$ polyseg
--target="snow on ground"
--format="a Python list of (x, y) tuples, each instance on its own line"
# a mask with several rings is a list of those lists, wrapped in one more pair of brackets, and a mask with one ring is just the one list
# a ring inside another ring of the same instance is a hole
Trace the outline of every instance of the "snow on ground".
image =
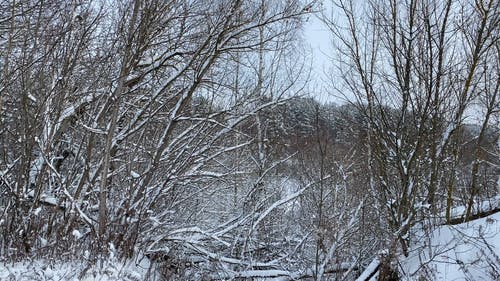
[(25, 261), (12, 263), (0, 262), (0, 281), (92, 281), (96, 280), (105, 281), (138, 281), (145, 280), (148, 273), (149, 263), (146, 259), (138, 260), (132, 260), (125, 262), (120, 262), (112, 258), (102, 263), (89, 267), (83, 262), (78, 262), (79, 257), (75, 257), (75, 261), (63, 263), (44, 259), (45, 260)]
[[(404, 280), (408, 281), (413, 280), (438, 280), (455, 281), (468, 280), (481, 281), (500, 280), (500, 212), (484, 218), (453, 226), (445, 225), (439, 227), (431, 233), (429, 239), (422, 235), (422, 239), (415, 244), (421, 245), (412, 251), (408, 257), (400, 261), (400, 272)], [(426, 279), (419, 279), (419, 277), (426, 277)]]
[[(403, 281), (429, 280), (458, 281), (483, 281), (500, 280), (500, 212), (487, 217), (462, 224), (452, 226), (446, 225), (440, 226), (428, 235), (422, 232), (419, 236), (423, 237), (415, 242), (409, 257), (399, 259), (399, 269)], [(13, 263), (7, 262), (0, 262), (0, 280), (13, 281), (56, 281), (75, 281), (79, 280), (88, 281), (94, 280), (109, 281), (133, 281), (146, 280), (150, 267), (148, 260), (144, 258), (120, 262), (112, 255), (104, 262), (88, 267), (84, 257), (75, 257), (73, 261), (64, 263), (51, 260), (43, 260), (25, 261)], [(285, 280), (291, 278), (278, 277), (282, 272), (275, 271), (276, 277), (266, 280)], [(375, 259), (370, 267), (376, 268), (379, 260)], [(364, 280), (369, 276), (365, 276), (357, 280)], [(267, 271), (268, 276), (275, 276)], [(369, 280), (375, 280), (375, 275)], [(75, 231), (74, 235), (79, 235)]]

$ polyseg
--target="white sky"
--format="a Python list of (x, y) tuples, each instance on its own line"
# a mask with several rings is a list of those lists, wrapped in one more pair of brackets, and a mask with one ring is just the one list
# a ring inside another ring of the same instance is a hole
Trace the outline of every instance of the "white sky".
[[(336, 75), (331, 73), (333, 69), (332, 64), (333, 51), (332, 44), (332, 37), (329, 30), (319, 18), (320, 14), (313, 14), (308, 16), (308, 19), (304, 26), (303, 35), (305, 48), (310, 51), (310, 62), (312, 67), (311, 72), (311, 83), (310, 92), (315, 98), (321, 102), (334, 102), (338, 104), (344, 103), (344, 101), (327, 93), (332, 83), (330, 80), (335, 80)], [(484, 118), (480, 105), (468, 107), (466, 115), (466, 123), (477, 123)], [(330, 17), (334, 17), (334, 20), (342, 22), (344, 20), (342, 13), (335, 9), (332, 9), (332, 1), (324, 0), (322, 8), (326, 9), (326, 14)], [(500, 119), (497, 116), (496, 123)]]
[[(324, 102), (330, 101), (338, 103), (343, 103), (327, 93), (330, 83), (328, 80), (332, 79), (332, 75), (328, 73), (332, 71), (332, 59), (333, 54), (332, 41), (332, 37), (330, 32), (323, 22), (319, 19), (320, 13), (315, 15), (310, 15), (304, 27), (304, 36), (306, 48), (310, 49), (312, 70), (311, 77), (312, 86), (311, 91), (319, 101)], [(323, 1), (323, 8), (327, 8), (327, 13), (331, 14), (331, 3), (328, 1)]]
[(305, 38), (313, 51), (313, 58), (315, 63), (316, 63), (315, 67), (322, 65), (327, 65), (331, 62), (324, 60), (328, 60), (326, 54), (331, 51), (331, 35), (327, 29), (317, 16), (311, 15), (308, 20), (305, 26), (304, 33)]

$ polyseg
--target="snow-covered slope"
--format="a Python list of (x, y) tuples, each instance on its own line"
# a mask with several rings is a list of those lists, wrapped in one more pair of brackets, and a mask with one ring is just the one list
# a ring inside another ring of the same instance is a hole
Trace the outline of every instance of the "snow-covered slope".
[(500, 280), (500, 211), (487, 217), (457, 225), (444, 225), (437, 228), (428, 235), (422, 233), (422, 237), (416, 244), (409, 256), (400, 261), (400, 272), (404, 280), (441, 280), (445, 281), (464, 280), (482, 281)]

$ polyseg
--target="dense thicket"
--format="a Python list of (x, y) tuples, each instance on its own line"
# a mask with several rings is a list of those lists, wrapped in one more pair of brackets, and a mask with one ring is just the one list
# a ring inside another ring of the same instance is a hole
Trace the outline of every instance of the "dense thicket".
[[(388, 278), (397, 273), (393, 262), (419, 242), (412, 229), (429, 231), (437, 225), (467, 220), (483, 210), (480, 202), (498, 197), (499, 151), (499, 87), (498, 4), (494, 1), (380, 1), (370, 1), (360, 8), (347, 1), (338, 1), (335, 6), (345, 14), (345, 25), (323, 18), (336, 39), (338, 77), (327, 90), (336, 95), (345, 94), (345, 105), (321, 104), (308, 96), (306, 60), (301, 54), (300, 29), (307, 15), (317, 7), (303, 1), (168, 0), (76, 1), (8, 1), (0, 2), (0, 256), (7, 260), (42, 258), (80, 258), (92, 264), (114, 253), (124, 258), (142, 256), (151, 260), (162, 278), (169, 280), (218, 280), (266, 277), (321, 280), (353, 280), (381, 252)], [(463, 213), (454, 212), (456, 206), (465, 206)]]

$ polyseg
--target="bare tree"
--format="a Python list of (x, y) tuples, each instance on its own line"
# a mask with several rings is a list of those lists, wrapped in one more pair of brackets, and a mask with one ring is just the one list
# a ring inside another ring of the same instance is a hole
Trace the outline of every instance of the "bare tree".
[[(452, 204), (452, 200), (443, 200), (451, 187), (445, 185), (443, 180), (449, 172), (444, 164), (453, 152), (451, 142), (467, 116), (467, 111), (475, 100), (488, 92), (492, 102), (498, 103), (492, 94), (499, 80), (488, 84), (489, 91), (483, 90), (486, 84), (482, 82), (484, 78), (496, 76), (496, 67), (485, 68), (480, 65), (491, 65), (488, 61), (491, 56), (497, 57), (498, 16), (494, 11), (499, 8), (496, 1), (370, 1), (365, 4), (348, 1), (334, 1), (334, 6), (344, 16), (345, 24), (324, 16), (324, 20), (334, 36), (338, 53), (337, 70), (343, 82), (335, 87), (340, 94), (346, 91), (355, 98), (348, 100), (364, 113), (368, 130), (370, 179), (373, 196), (378, 197), (382, 217), (387, 220), (387, 246), (390, 260), (394, 258), (399, 248), (407, 255), (409, 243), (407, 232), (414, 223), (430, 216), (434, 220), (447, 204)], [(471, 196), (478, 190), (473, 182)]]
[[(21, 256), (44, 251), (49, 254), (88, 248), (98, 253), (111, 246), (125, 256), (133, 255), (137, 248), (151, 256), (168, 254), (167, 245), (173, 241), (174, 247), (213, 259), (210, 248), (216, 249), (223, 240), (216, 235), (206, 236), (198, 244), (193, 241), (201, 229), (226, 234), (216, 219), (204, 222), (202, 213), (221, 198), (211, 196), (222, 192), (249, 171), (249, 166), (240, 167), (230, 157), (248, 149), (253, 143), (253, 137), (243, 131), (241, 125), (267, 109), (281, 103), (291, 87), (300, 88), (294, 75), (264, 80), (264, 62), (268, 52), (279, 61), (293, 45), (294, 33), (301, 24), (301, 16), (308, 12), (301, 1), (272, 1), (255, 3), (251, 1), (87, 1), (62, 1), (3, 1), (0, 17), (1, 78), (1, 183), (5, 188), (1, 196), (2, 212), (2, 244), (8, 256)], [(232, 75), (236, 65), (232, 57), (251, 57), (261, 57), (258, 89), (271, 91), (267, 99), (250, 91), (237, 93), (225, 80)], [(265, 153), (265, 123), (262, 119), (257, 140), (260, 152)], [(241, 219), (235, 227), (257, 220), (261, 214), (254, 210)]]

